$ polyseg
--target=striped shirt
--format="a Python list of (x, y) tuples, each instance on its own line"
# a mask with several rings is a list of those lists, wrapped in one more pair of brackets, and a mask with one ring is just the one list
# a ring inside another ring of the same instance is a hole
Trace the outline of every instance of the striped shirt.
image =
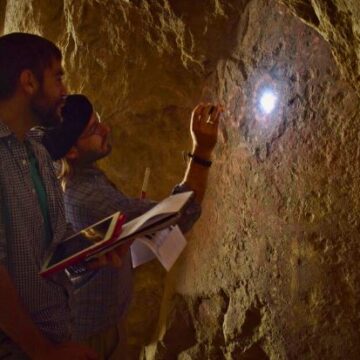
[[(37, 275), (48, 252), (68, 235), (61, 190), (56, 177), (50, 157), (44, 147), (34, 140), (27, 139), (23, 142), (19, 141), (6, 125), (0, 122), (0, 204), (1, 208), (0, 219), (0, 264), (6, 267), (24, 305), (28, 311), (33, 321), (47, 338), (56, 342), (60, 342), (69, 338), (69, 323), (70, 317), (67, 298), (70, 283), (63, 273), (55, 281), (46, 280)], [(31, 176), (30, 166), (27, 151), (27, 146), (31, 148), (39, 164), (39, 170), (46, 193), (51, 228), (53, 232), (53, 239), (48, 247), (45, 239), (44, 218), (40, 208), (37, 194)], [(11, 343), (4, 333), (0, 332), (0, 338)]]
[[(105, 268), (99, 271), (87, 282), (81, 285), (75, 290), (73, 302), (71, 307), (74, 315), (73, 335), (74, 339), (79, 340), (85, 339), (117, 324), (124, 315), (130, 303), (132, 295), (132, 271), (131, 260), (129, 252), (121, 269)], [(65, 194), (65, 206), (67, 219), (73, 226), (75, 230), (80, 230), (120, 210), (130, 220), (142, 214), (154, 206), (156, 202), (145, 199), (130, 198), (125, 195), (112, 184), (100, 170), (93, 168), (89, 168), (77, 172), (68, 182)], [(188, 231), (200, 215), (201, 210), (200, 206), (196, 201), (192, 201), (185, 210), (178, 224), (183, 231)], [(173, 192), (189, 191), (186, 186), (177, 186)]]

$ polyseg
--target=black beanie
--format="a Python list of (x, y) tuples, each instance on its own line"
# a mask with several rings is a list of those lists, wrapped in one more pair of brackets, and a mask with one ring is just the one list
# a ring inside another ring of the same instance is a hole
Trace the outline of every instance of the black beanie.
[(77, 141), (89, 122), (93, 111), (92, 105), (86, 96), (78, 94), (66, 96), (65, 103), (61, 111), (62, 123), (58, 126), (46, 132), (43, 138), (42, 142), (48, 151), (54, 161), (58, 160), (65, 156), (66, 154)]

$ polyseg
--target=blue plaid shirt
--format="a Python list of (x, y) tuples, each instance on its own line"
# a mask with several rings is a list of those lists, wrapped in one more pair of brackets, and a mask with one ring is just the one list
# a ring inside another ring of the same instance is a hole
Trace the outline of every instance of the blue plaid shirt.
[[(38, 274), (48, 251), (68, 235), (61, 189), (58, 183), (49, 154), (38, 142), (30, 139), (20, 142), (4, 123), (0, 123), (0, 204), (1, 208), (0, 219), (0, 264), (6, 267), (22, 301), (34, 322), (47, 338), (57, 342), (65, 341), (70, 335), (69, 327), (70, 313), (68, 307), (68, 297), (66, 289), (70, 284), (64, 274), (58, 277), (56, 282), (41, 278)], [(44, 219), (40, 208), (36, 191), (31, 176), (26, 144), (31, 147), (39, 164), (39, 171), (46, 191), (50, 223), (53, 233), (51, 244), (47, 246), (44, 236)], [(4, 333), (0, 333), (1, 342), (11, 343)]]
[[(130, 303), (132, 295), (132, 270), (130, 251), (121, 269), (105, 268), (100, 270), (87, 282), (82, 284), (75, 290), (72, 305), (74, 320), (73, 335), (74, 339), (84, 339), (117, 324), (119, 319), (123, 317)], [(142, 214), (154, 206), (156, 202), (145, 199), (143, 200), (127, 197), (110, 182), (100, 170), (92, 168), (88, 168), (74, 174), (68, 183), (65, 195), (65, 206), (67, 219), (73, 226), (75, 230), (80, 230), (120, 210), (130, 220)], [(196, 201), (192, 201), (185, 210), (178, 224), (184, 232), (190, 229), (194, 222), (199, 218), (201, 210), (200, 206)], [(190, 190), (184, 186), (176, 186), (174, 193)]]

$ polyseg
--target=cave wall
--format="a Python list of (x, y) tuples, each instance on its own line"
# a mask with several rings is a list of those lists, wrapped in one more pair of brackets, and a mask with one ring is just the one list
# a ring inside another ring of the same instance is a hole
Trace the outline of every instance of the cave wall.
[(358, 94), (360, 93), (359, 77), (360, 73), (360, 26), (359, 22), (360, 16), (360, 2), (357, 0), (279, 0), (291, 9), (294, 14), (321, 33), (330, 45), (335, 59), (342, 74), (355, 88)]
[[(191, 109), (199, 101), (221, 101), (226, 109), (222, 121), (202, 217), (188, 237), (188, 248), (170, 273), (166, 274), (156, 262), (146, 265), (136, 272), (135, 296), (129, 318), (129, 337), (133, 358), (160, 359), (334, 359), (338, 358), (355, 359), (360, 352), (358, 340), (359, 306), (358, 232), (359, 228), (359, 141), (357, 65), (359, 6), (357, 1), (282, 1), (288, 8), (273, 0), (164, 0), (102, 1), (0, 0), (0, 29), (3, 21), (3, 32), (27, 31), (41, 34), (56, 42), (63, 50), (69, 91), (84, 92), (94, 101), (101, 117), (113, 127), (114, 153), (101, 164), (116, 183), (129, 195), (138, 196), (145, 166), (152, 167), (149, 195), (157, 200), (165, 196), (182, 177), (185, 166), (180, 152), (190, 147), (188, 128)], [(263, 87), (272, 87), (279, 98), (277, 109), (266, 117), (257, 107)]]
[[(176, 286), (176, 297), (168, 299), (167, 322), (159, 330), (164, 339), (154, 347), (147, 347), (148, 358), (166, 359), (169, 349), (178, 348), (182, 359), (222, 358), (233, 359), (356, 359), (360, 352), (358, 343), (359, 299), (359, 248), (358, 241), (359, 211), (358, 185), (359, 127), (359, 100), (350, 84), (344, 81), (331, 55), (329, 46), (317, 33), (290, 16), (286, 9), (267, 1), (254, 1), (249, 4), (242, 14), (237, 31), (237, 46), (229, 57), (219, 62), (217, 70), (217, 95), (227, 106), (221, 142), (218, 147), (202, 218), (194, 230), (192, 242), (168, 281)], [(271, 87), (279, 94), (279, 106), (269, 117), (258, 111), (259, 90)], [(176, 335), (181, 317), (191, 319), (182, 325), (194, 336), (181, 342)], [(174, 309), (172, 301), (180, 303)]]

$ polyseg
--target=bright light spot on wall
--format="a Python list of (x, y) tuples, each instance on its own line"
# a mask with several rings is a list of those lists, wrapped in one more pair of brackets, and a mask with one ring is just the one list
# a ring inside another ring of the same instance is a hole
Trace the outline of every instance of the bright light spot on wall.
[(263, 113), (264, 112), (266, 114), (270, 114), (275, 108), (278, 100), (276, 94), (271, 90), (264, 90), (260, 97), (260, 107)]

